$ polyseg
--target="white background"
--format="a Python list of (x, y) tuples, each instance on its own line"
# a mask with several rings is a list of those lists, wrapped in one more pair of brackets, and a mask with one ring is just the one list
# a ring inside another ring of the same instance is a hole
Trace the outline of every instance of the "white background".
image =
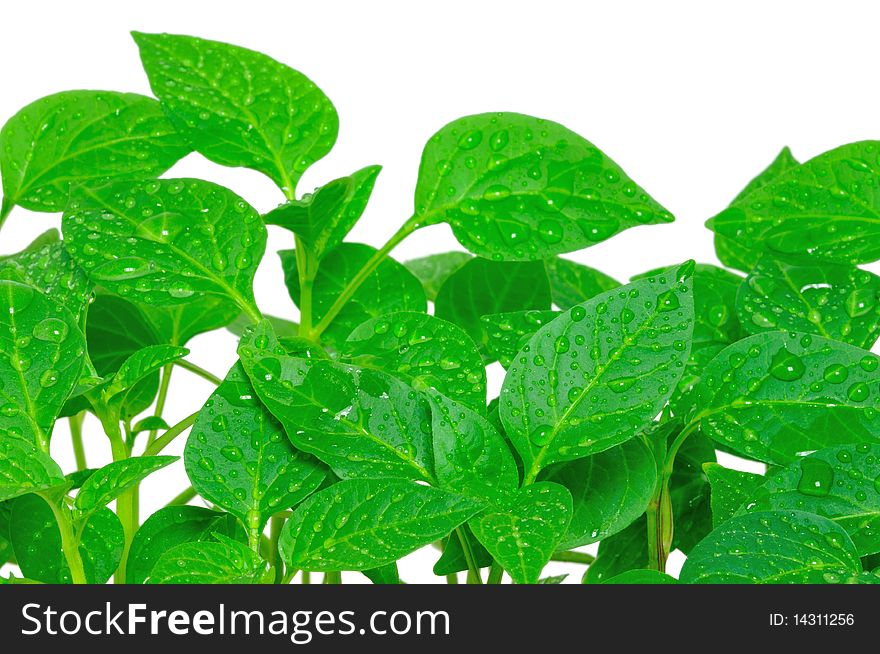
[[(262, 51), (308, 75), (331, 98), (341, 117), (339, 140), (330, 155), (306, 172), (299, 193), (372, 163), (384, 166), (368, 209), (350, 239), (380, 246), (412, 212), (412, 197), (422, 145), (434, 131), (456, 117), (477, 112), (507, 110), (532, 114), (560, 122), (597, 144), (678, 219), (673, 225), (635, 228), (572, 257), (624, 280), (643, 270), (691, 258), (716, 263), (711, 236), (702, 223), (719, 210), (787, 144), (801, 161), (846, 142), (880, 137), (880, 86), (878, 79), (880, 4), (871, 1), (601, 2), (443, 0), (429, 2), (249, 1), (5, 2), (0, 9), (0, 122), (40, 96), (67, 89), (103, 89), (150, 93), (129, 30), (182, 33), (230, 42)], [(263, 212), (284, 200), (269, 180), (252, 171), (221, 168), (193, 154), (170, 171), (167, 176), (200, 176), (230, 187)], [(292, 247), (289, 236), (271, 227), (268, 252), (256, 280), (256, 296), (264, 312), (292, 318), (297, 314), (284, 289), (275, 250)], [(59, 223), (58, 215), (30, 213), (17, 207), (0, 235), (0, 254), (19, 250), (40, 232)], [(191, 359), (221, 376), (234, 361), (235, 338), (222, 331), (193, 340)], [(175, 371), (167, 417), (170, 424), (186, 416), (210, 394), (210, 385), (184, 371)], [(179, 463), (144, 484), (143, 517), (158, 508), (187, 485)], [(394, 253), (399, 260), (459, 247), (444, 225), (419, 232)], [(429, 569), (437, 554), (425, 552), (410, 556), (401, 567), (407, 581), (436, 581)], [(96, 421), (90, 420), (85, 436), (92, 466), (109, 462), (109, 449)], [(53, 439), (53, 454), (67, 471), (73, 468), (65, 422), (60, 424)], [(571, 571), (570, 583), (578, 581), (581, 569), (554, 564), (547, 572)], [(670, 568), (676, 573), (682, 559), (674, 555)], [(489, 384), (496, 393), (501, 376), (495, 375)], [(360, 574), (349, 573), (345, 581), (362, 581)], [(181, 452), (183, 438), (169, 451)]]

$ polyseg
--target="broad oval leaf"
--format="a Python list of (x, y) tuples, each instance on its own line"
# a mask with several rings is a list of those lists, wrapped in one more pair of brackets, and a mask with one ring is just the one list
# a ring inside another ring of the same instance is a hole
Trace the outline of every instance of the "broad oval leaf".
[(426, 223), (449, 222), (459, 243), (476, 254), (494, 259), (534, 260), (587, 247), (636, 225), (672, 222), (672, 216), (641, 189), (611, 159), (585, 139), (555, 122), (515, 113), (488, 113), (463, 117), (445, 126), (430, 139), (423, 152), (415, 196), (416, 216)]
[(262, 54), (236, 46), (187, 36), (136, 33), (132, 34), (140, 50), (141, 59), (152, 88), (178, 129), (184, 134), (195, 149), (210, 160), (223, 165), (253, 168), (267, 175), (289, 195), (293, 194), (297, 180), (308, 167), (329, 152), (336, 140), (338, 129), (338, 116), (329, 99), (304, 75)]
[(269, 584), (274, 580), (274, 570), (246, 545), (217, 533), (212, 534), (220, 542), (206, 541), (186, 542), (175, 546), (163, 553), (158, 559), (146, 580), (148, 584)]
[(318, 488), (326, 476), (326, 468), (311, 456), (294, 449), (278, 421), (261, 405), (241, 364), (236, 363), (202, 408), (187, 441), (184, 457), (187, 474), (195, 490), (204, 498), (238, 517), (252, 530), (259, 531), (272, 514), (289, 508), (302, 500)]
[(870, 349), (880, 335), (880, 277), (847, 264), (820, 263), (810, 258), (784, 257), (764, 254), (740, 288), (736, 300), (737, 312), (744, 328), (750, 334), (776, 330), (807, 332)]
[(800, 510), (826, 517), (839, 525), (848, 533), (861, 556), (880, 553), (880, 444), (860, 444), (820, 450), (769, 474), (761, 487), (753, 490), (749, 497), (737, 507), (740, 514), (768, 510), (777, 511)]
[(506, 369), (510, 366), (516, 355), (533, 336), (536, 331), (560, 315), (560, 311), (546, 310), (530, 310), (526, 311), (517, 311), (486, 315), (482, 317), (487, 336), (486, 349), (489, 355), (496, 360)]
[[(56, 584), (61, 583), (68, 584), (72, 581), (70, 571), (63, 553), (59, 528), (52, 510), (43, 498), (30, 494), (18, 498), (12, 503), (11, 534), (17, 563), (26, 577), (45, 583)], [(122, 525), (116, 515), (107, 508), (100, 508), (82, 528), (80, 537), (79, 550), (86, 579), (90, 584), (103, 584), (110, 578), (118, 566), (122, 556), (125, 538)]]
[(479, 412), (484, 413), (486, 404), (486, 374), (482, 359), (473, 341), (459, 326), (424, 313), (410, 312), (397, 312), (370, 320), (357, 327), (349, 336), (340, 354), (344, 360), (358, 366), (378, 369), (398, 377), (417, 390), (435, 389), (447, 396), (462, 403)]
[(747, 584), (816, 583), (829, 583), (829, 578), (861, 573), (861, 566), (856, 549), (846, 532), (838, 525), (823, 517), (799, 511), (761, 512), (733, 518), (723, 523), (692, 550), (681, 571), (680, 578), (681, 583)]
[(520, 480), (516, 462), (504, 439), (486, 418), (469, 408), (435, 391), (428, 391), (432, 413), (432, 426), (435, 475), (440, 485), (460, 494), (482, 498), (494, 499), (517, 490)]
[(711, 487), (711, 506), (713, 527), (717, 527), (722, 523), (737, 514), (738, 510), (754, 495), (754, 491), (764, 482), (764, 477), (756, 474), (726, 468), (716, 463), (706, 463), (703, 467)]
[(165, 179), (145, 182), (121, 182), (97, 188), (77, 190), (63, 218), (63, 231), (67, 249), (95, 283), (134, 302), (155, 306), (183, 305), (205, 297), (229, 299), (253, 317), (259, 315), (253, 296), (253, 276), (265, 250), (266, 229), (256, 211), (231, 191), (213, 183), (192, 179)]
[(2, 173), (4, 202), (36, 211), (61, 212), (66, 207), (71, 187), (79, 184), (100, 185), (112, 179), (146, 179), (159, 176), (191, 150), (177, 133), (157, 101), (135, 94), (101, 91), (67, 91), (42, 98), (23, 108), (7, 122), (0, 133), (0, 169)]
[(709, 437), (735, 452), (766, 463), (784, 465), (792, 461), (801, 453), (836, 445), (880, 441), (880, 370), (880, 358), (857, 347), (807, 334), (768, 332), (744, 339), (722, 350), (707, 367), (695, 391), (696, 412), (693, 419)]
[(550, 310), (551, 300), (549, 282), (542, 262), (497, 262), (477, 257), (468, 261), (449, 276), (439, 289), (435, 303), (435, 315), (456, 324), (463, 328), (479, 346), (485, 347), (488, 340), (487, 326), (481, 321), (485, 315), (525, 310)]
[(431, 302), (435, 301), (439, 289), (450, 275), (473, 257), (469, 253), (456, 251), (447, 252), (429, 255), (404, 262), (405, 267), (419, 279), (425, 291), (426, 297)]
[(0, 359), (0, 434), (22, 437), (34, 443), (43, 451), (48, 451), (48, 442), (55, 420), (78, 381), (84, 364), (85, 340), (74, 316), (66, 309), (31, 287), (16, 282), (0, 281)]
[(544, 567), (558, 548), (572, 515), (572, 501), (570, 493), (563, 486), (550, 482), (540, 482), (522, 488), (516, 493), (488, 509), (469, 521), (469, 525), (475, 536), (509, 574), (515, 583), (532, 584), (537, 582)]
[[(341, 309), (321, 335), (324, 344), (338, 349), (342, 347), (350, 333), (359, 325), (368, 320), (398, 311), (426, 312), (427, 304), (424, 292), (418, 280), (401, 264), (388, 256), (367, 277)], [(340, 294), (377, 251), (372, 246), (356, 243), (342, 243), (326, 255), (322, 261), (313, 285), (312, 298), (312, 321), (317, 324), (325, 316)], [(299, 307), (300, 301), (300, 289), (294, 250), (279, 251), (285, 275), (285, 283), (292, 299)]]
[(341, 481), (313, 495), (296, 508), (282, 530), (279, 545), (283, 559), (293, 569), (325, 571), (366, 570), (382, 566), (397, 560), (421, 547), (444, 537), (475, 514), (482, 507), (478, 501), (435, 488), (400, 479), (361, 479)]
[(553, 465), (542, 472), (540, 479), (557, 483), (568, 489), (573, 499), (573, 509), (572, 518), (558, 546), (560, 550), (572, 549), (602, 540), (624, 529), (644, 513), (652, 497), (657, 480), (657, 465), (649, 448), (641, 439), (636, 438), (615, 447), (582, 459)]
[(93, 472), (85, 481), (75, 497), (74, 503), (79, 519), (87, 518), (154, 472), (175, 462), (178, 458), (173, 456), (140, 456), (113, 462)]
[(809, 255), (817, 259), (855, 264), (872, 262), (880, 259), (880, 172), (877, 162), (880, 145), (879, 141), (863, 141), (842, 146), (822, 154), (779, 175), (773, 180), (734, 203), (707, 223), (713, 231), (752, 248), (761, 246), (781, 253)]
[(166, 506), (152, 514), (139, 528), (132, 541), (128, 555), (126, 569), (126, 584), (142, 584), (148, 577), (159, 558), (171, 548), (184, 543), (209, 540), (214, 532), (233, 538), (239, 535), (246, 540), (246, 536), (233, 516), (198, 506)]
[(329, 361), (299, 358), (286, 355), (266, 321), (244, 333), (239, 348), (241, 362), (263, 404), (279, 421), (296, 448), (312, 454), (325, 463), (340, 477), (395, 477), (433, 481), (430, 414), (427, 400), (395, 377), (378, 371)]
[(561, 257), (553, 257), (545, 260), (545, 266), (550, 285), (553, 302), (560, 309), (565, 310), (582, 303), (603, 292), (608, 291), (620, 286), (620, 282), (595, 269)]
[(689, 279), (694, 267), (691, 262), (604, 293), (573, 308), (538, 331), (516, 358), (506, 374), (501, 393), (500, 413), (506, 432), (522, 458), (526, 469), (526, 479), (534, 479), (540, 470), (551, 463), (575, 459), (599, 452), (628, 440), (650, 425), (670, 396), (681, 377), (688, 354), (693, 326), (693, 297)]
[(48, 488), (64, 483), (64, 476), (59, 466), (45, 453), (37, 448), (33, 442), (6, 434), (0, 440), (0, 502)]

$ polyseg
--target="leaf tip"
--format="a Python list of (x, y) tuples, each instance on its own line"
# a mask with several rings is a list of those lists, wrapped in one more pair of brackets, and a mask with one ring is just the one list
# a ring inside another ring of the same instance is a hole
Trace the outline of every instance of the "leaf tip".
[(692, 276), (695, 270), (696, 266), (696, 260), (690, 259), (679, 266), (676, 271), (676, 277), (679, 282), (681, 282), (688, 278)]

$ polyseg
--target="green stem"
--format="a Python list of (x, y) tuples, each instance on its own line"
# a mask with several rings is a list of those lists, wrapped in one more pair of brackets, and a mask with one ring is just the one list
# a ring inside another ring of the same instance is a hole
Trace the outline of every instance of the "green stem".
[(159, 454), (162, 450), (181, 434), (193, 425), (198, 416), (198, 412), (195, 412), (168, 429), (145, 450), (144, 456), (150, 456)]
[(280, 582), (283, 585), (289, 585), (292, 581), (295, 576), (299, 571), (296, 569), (287, 570)]
[(446, 574), (446, 578), (447, 584), (452, 585), (458, 585), (459, 581), (458, 579), (458, 575), (454, 573)]
[(490, 570), (488, 578), (487, 583), (491, 585), (496, 585), (501, 583), (503, 577), (504, 569), (497, 561), (493, 560)]
[(390, 238), (388, 242), (369, 259), (339, 295), (333, 304), (307, 337), (315, 339), (322, 334), (362, 284), (375, 270), (398, 244), (411, 234), (424, 225), (413, 216)]
[(482, 584), (482, 578), (474, 556), (469, 543), (462, 529), (460, 527), (455, 530), (461, 543), (463, 552), (467, 563), (469, 572), (468, 577), (468, 584)]
[(571, 551), (565, 551), (563, 552), (558, 552), (551, 556), (551, 561), (575, 563), (585, 565), (590, 565), (595, 561), (595, 557), (586, 553)]
[(302, 571), (301, 583), (305, 585), (307, 585), (311, 584), (311, 572), (309, 571), (304, 571), (306, 570)]
[(338, 571), (331, 571), (325, 573), (323, 583), (327, 585), (340, 585), (342, 582), (342, 573)]
[[(154, 415), (161, 418), (166, 404), (170, 381), (174, 366), (173, 363), (167, 365), (162, 369), (160, 385), (155, 407)], [(158, 430), (153, 430), (148, 434), (147, 448), (154, 442), (158, 434)]]
[(173, 364), (191, 372), (214, 384), (219, 386), (222, 383), (222, 379), (221, 379), (210, 372), (193, 363), (186, 360), (176, 360)]
[(300, 333), (307, 337), (311, 334), (313, 313), (313, 290), (314, 280), (317, 273), (317, 262), (305, 246), (301, 238), (295, 234), (295, 251), (300, 290), (299, 306), (300, 310)]
[(276, 514), (270, 517), (270, 531), (269, 544), (266, 558), (269, 564), (275, 568), (275, 584), (281, 583), (285, 575), (284, 563), (279, 554), (278, 545), (282, 529), (286, 518), (280, 514)]
[(4, 197), (0, 203), (0, 229), (1, 229), (7, 218), (15, 206), (13, 202)]
[(184, 505), (197, 496), (196, 491), (191, 487), (189, 487), (167, 503), (165, 507)]
[[(132, 488), (121, 494), (116, 501), (116, 513), (123, 527), (125, 539), (123, 551), (119, 566), (114, 574), (114, 582), (120, 584), (125, 583), (128, 551), (139, 523), (137, 504), (137, 497), (138, 493), (136, 488)], [(121, 461), (130, 457), (130, 452), (124, 441), (123, 435), (118, 421), (108, 421), (104, 425), (110, 441), (114, 461)]]
[(70, 510), (62, 504), (63, 500), (59, 501), (45, 494), (38, 493), (49, 505), (55, 517), (59, 530), (61, 538), (62, 551), (71, 573), (71, 579), (74, 584), (88, 584), (85, 574), (82, 559), (79, 549), (79, 544), (74, 532)]
[(85, 415), (83, 411), (77, 414), (69, 417), (69, 422), (72, 444), (76, 465), (77, 471), (81, 471), (87, 468), (87, 462), (85, 450), (83, 442), (82, 432), (82, 428)]

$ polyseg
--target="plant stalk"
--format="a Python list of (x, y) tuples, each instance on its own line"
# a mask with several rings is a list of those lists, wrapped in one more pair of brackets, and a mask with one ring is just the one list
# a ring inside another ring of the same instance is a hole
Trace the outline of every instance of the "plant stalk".
[(199, 376), (215, 385), (220, 385), (224, 381), (210, 372), (191, 362), (186, 360), (178, 360), (171, 364), (182, 368)]
[(461, 543), (463, 552), (467, 563), (469, 572), (467, 584), (481, 584), (483, 583), (479, 568), (476, 563), (476, 560), (472, 551), (469, 543), (462, 529), (460, 527), (455, 530)]
[(198, 416), (199, 412), (195, 412), (182, 420), (167, 430), (149, 446), (145, 449), (144, 456), (148, 456), (157, 455), (180, 435), (194, 424)]
[(82, 432), (82, 428), (85, 415), (83, 411), (77, 414), (69, 417), (69, 425), (70, 429), (72, 446), (76, 464), (77, 471), (81, 471), (87, 468), (87, 461), (86, 454), (83, 442)]
[[(168, 392), (170, 384), (170, 380), (174, 367), (174, 363), (166, 365), (162, 370), (160, 385), (155, 407), (154, 415), (161, 418), (166, 404)], [(148, 434), (147, 448), (154, 442), (158, 434), (158, 430), (153, 430)]]
[(72, 584), (88, 584), (84, 569), (82, 559), (79, 549), (79, 543), (74, 532), (71, 513), (69, 509), (45, 494), (38, 494), (49, 504), (57, 523), (61, 538), (62, 551), (71, 574)]
[(497, 561), (493, 560), (490, 570), (488, 578), (487, 583), (491, 585), (496, 585), (501, 583), (503, 577), (504, 569)]
[(551, 556), (551, 561), (575, 563), (585, 565), (590, 565), (595, 561), (595, 557), (587, 553), (572, 551), (565, 551), (563, 552), (558, 552)]
[(165, 507), (185, 505), (197, 495), (196, 491), (191, 487), (189, 487), (167, 503)]

